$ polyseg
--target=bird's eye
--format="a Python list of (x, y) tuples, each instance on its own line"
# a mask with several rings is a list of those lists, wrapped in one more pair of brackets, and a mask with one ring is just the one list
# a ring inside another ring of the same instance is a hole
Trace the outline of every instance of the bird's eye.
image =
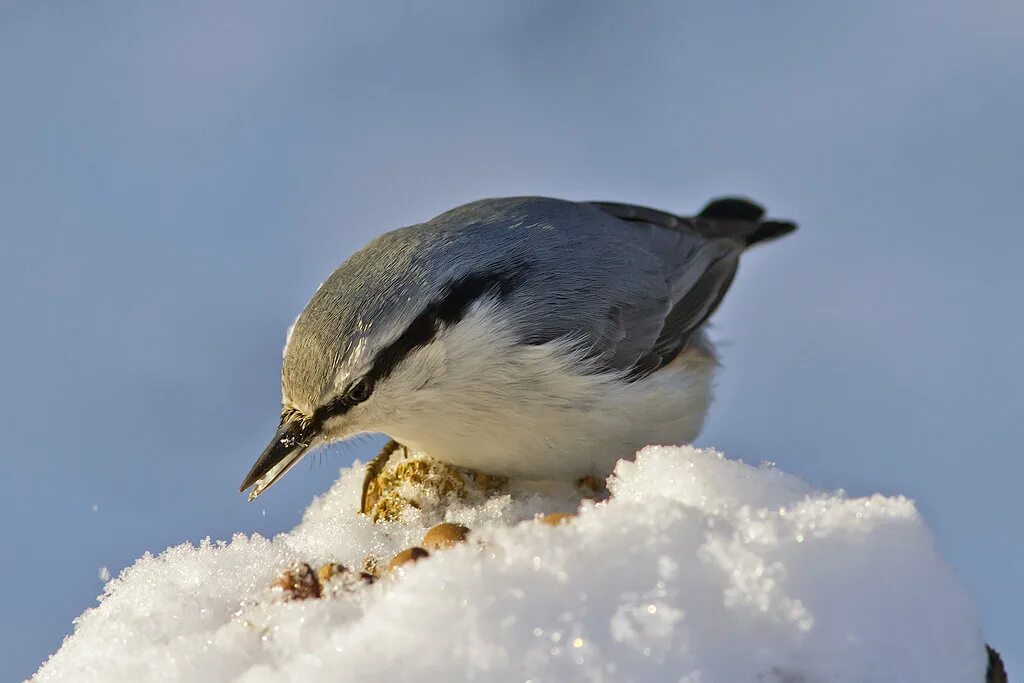
[(372, 385), (367, 379), (359, 379), (347, 390), (347, 397), (354, 403), (360, 403), (366, 401), (370, 396), (372, 392)]

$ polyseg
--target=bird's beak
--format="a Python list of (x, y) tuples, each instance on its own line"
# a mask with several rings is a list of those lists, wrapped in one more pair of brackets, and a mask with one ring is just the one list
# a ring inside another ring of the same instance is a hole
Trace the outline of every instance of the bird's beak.
[(245, 478), (240, 488), (241, 493), (250, 487), (254, 487), (248, 498), (251, 502), (284, 475), (288, 470), (298, 462), (309, 448), (312, 437), (311, 429), (303, 428), (301, 423), (295, 420), (283, 423), (267, 447), (263, 451)]

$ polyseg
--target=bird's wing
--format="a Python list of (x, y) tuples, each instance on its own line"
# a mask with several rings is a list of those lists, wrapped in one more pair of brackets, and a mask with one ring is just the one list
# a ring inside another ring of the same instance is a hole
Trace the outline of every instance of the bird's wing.
[(506, 310), (515, 311), (515, 323), (525, 343), (538, 344), (561, 339), (577, 341), (597, 370), (626, 372), (630, 378), (642, 378), (671, 361), (715, 311), (733, 280), (741, 253), (748, 245), (779, 236), (796, 228), (790, 223), (763, 220), (763, 209), (747, 200), (729, 198), (712, 201), (697, 217), (682, 217), (645, 207), (607, 202), (572, 202), (535, 196), (475, 201), (434, 219), (430, 234), (450, 260), (454, 251), (445, 226), (450, 226), (460, 235), (463, 252), (455, 253), (454, 263), (471, 263), (477, 256), (481, 239), (487, 239), (498, 259), (487, 271), (519, 265), (522, 285), (510, 296)]
[(762, 220), (764, 212), (760, 206), (746, 200), (727, 198), (711, 202), (697, 217), (687, 218), (640, 206), (593, 201), (593, 206), (627, 223), (622, 229), (643, 231), (639, 239), (662, 265), (656, 272), (648, 273), (647, 305), (627, 305), (632, 301), (613, 302), (609, 320), (615, 321), (600, 337), (599, 350), (609, 369), (626, 370), (632, 379), (642, 378), (667, 364), (681, 351), (717, 308), (733, 281), (742, 251), (751, 244), (783, 235), (796, 228), (792, 223)]
[(613, 354), (604, 348), (604, 355), (611, 358), (610, 367), (628, 372), (630, 379), (643, 378), (670, 362), (687, 344), (718, 306), (733, 280), (742, 248), (733, 241), (719, 239), (707, 240), (691, 233), (667, 231), (662, 227), (652, 226), (646, 238), (662, 267), (647, 276), (647, 290), (638, 297), (649, 305), (630, 305), (625, 301), (613, 305), (620, 330), (604, 336), (605, 344), (619, 338)]

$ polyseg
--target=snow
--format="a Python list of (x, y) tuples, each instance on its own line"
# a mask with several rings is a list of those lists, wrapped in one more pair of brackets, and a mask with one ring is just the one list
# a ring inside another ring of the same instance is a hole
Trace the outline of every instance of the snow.
[(610, 500), (583, 502), (578, 515), (559, 527), (541, 524), (534, 515), (576, 508), (575, 492), (555, 486), (546, 490), (522, 488), (475, 505), (453, 503), (443, 515), (472, 529), (469, 541), (399, 569), (370, 585), (361, 582), (322, 599), (288, 600), (271, 583), (294, 562), (337, 562), (358, 569), (368, 554), (386, 560), (416, 543), (441, 514), (436, 510), (411, 511), (401, 523), (375, 523), (356, 513), (364, 467), (345, 468), (332, 489), (313, 502), (298, 527), (271, 540), (238, 534), (230, 541), (176, 546), (156, 556), (146, 555), (107, 584), (98, 606), (78, 618), (75, 631), (35, 676), (40, 681), (378, 681), (667, 681), (691, 683), (814, 683), (828, 681), (983, 682), (986, 654), (975, 607), (949, 567), (937, 555), (931, 534), (912, 502), (902, 497), (847, 498), (842, 492), (822, 492), (768, 466), (754, 467), (693, 447), (649, 447), (633, 462), (621, 462), (609, 482)]

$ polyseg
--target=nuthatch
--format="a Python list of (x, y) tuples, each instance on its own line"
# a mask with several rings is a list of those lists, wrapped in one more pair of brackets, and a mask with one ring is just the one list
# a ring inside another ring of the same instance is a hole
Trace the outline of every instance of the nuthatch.
[(712, 200), (697, 217), (681, 217), (649, 208), (622, 204), (521, 197), (480, 200), (451, 210), (427, 222), (396, 230), (377, 238), (342, 264), (320, 287), (287, 333), (282, 372), (282, 413), (279, 429), (242, 483), (241, 491), (253, 487), (250, 500), (264, 492), (314, 447), (368, 432), (385, 433), (402, 445), (452, 465), (514, 478), (557, 480), (608, 476), (616, 462), (646, 445), (687, 443), (699, 434), (711, 397), (711, 379), (717, 360), (703, 327), (732, 283), (741, 253), (749, 246), (793, 232), (793, 222), (765, 220), (763, 208), (740, 197)]

